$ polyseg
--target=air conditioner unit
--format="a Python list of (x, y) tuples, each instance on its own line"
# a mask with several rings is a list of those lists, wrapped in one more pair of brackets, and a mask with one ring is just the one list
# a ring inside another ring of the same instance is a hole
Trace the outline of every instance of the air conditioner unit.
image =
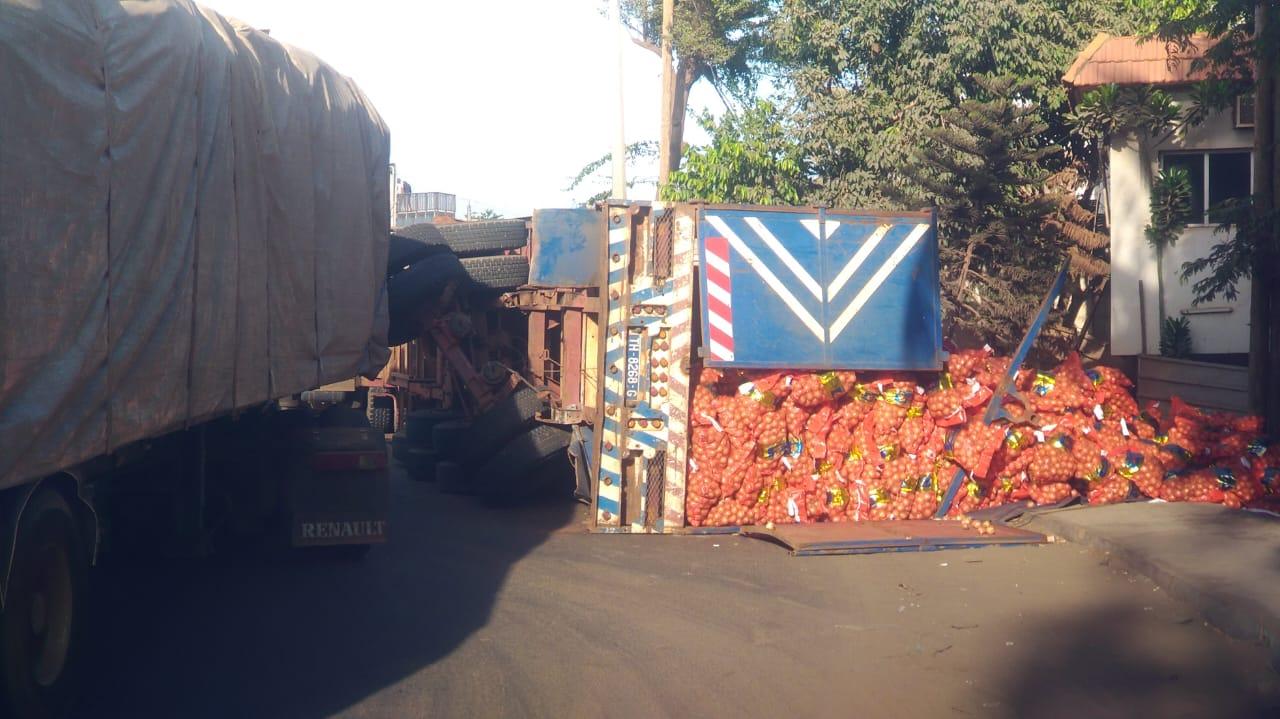
[(1255, 128), (1255, 94), (1245, 94), (1236, 96), (1234, 114), (1234, 126), (1237, 128)]

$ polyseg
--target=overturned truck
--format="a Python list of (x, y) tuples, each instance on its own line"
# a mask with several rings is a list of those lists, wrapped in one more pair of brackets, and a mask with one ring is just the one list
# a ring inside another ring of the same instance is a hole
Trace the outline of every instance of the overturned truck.
[(385, 279), (389, 208), (387, 128), (357, 86), (315, 57), (187, 1), (124, 3), (93, 0), (41, 3), (0, 0), (0, 319), (0, 670), (6, 705), (12, 715), (57, 716), (71, 702), (84, 636), (85, 568), (103, 552), (139, 539), (202, 552), (221, 532), (272, 526), (282, 517), (294, 544), (366, 544), (385, 537), (386, 472), (383, 438), (366, 425), (358, 396), (307, 391), (340, 380), (378, 373), (388, 357)]

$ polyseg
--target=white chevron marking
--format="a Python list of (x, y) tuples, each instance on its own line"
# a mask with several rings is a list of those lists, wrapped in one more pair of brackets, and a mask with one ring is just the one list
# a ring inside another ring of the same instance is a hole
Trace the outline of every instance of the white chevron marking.
[(783, 263), (819, 301), (823, 300), (821, 287), (818, 283), (760, 220), (755, 217), (747, 217), (745, 222), (764, 242), (770, 249)]
[(880, 225), (866, 240), (850, 260), (833, 280), (828, 289), (828, 299), (832, 300), (860, 267), (883, 239), (893, 225)]
[[(806, 228), (816, 239), (822, 240), (821, 234), (822, 230), (821, 223), (816, 219), (805, 219), (800, 221), (800, 224)], [(827, 239), (829, 239), (838, 229), (841, 223), (838, 221), (827, 219), (825, 222), (828, 228)]]
[(833, 342), (895, 269), (905, 258), (928, 230), (930, 226), (926, 224), (920, 224), (915, 227), (895, 250), (885, 263), (876, 272), (832, 325), (829, 341)]
[(727, 239), (732, 247), (746, 260), (748, 264), (783, 301), (786, 305), (819, 340), (826, 341), (823, 329), (813, 316), (808, 312), (795, 296), (733, 231), (721, 217), (708, 215), (707, 220)]

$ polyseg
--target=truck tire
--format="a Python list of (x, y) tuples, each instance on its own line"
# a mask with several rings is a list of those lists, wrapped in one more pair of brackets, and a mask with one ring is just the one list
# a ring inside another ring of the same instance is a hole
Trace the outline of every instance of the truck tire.
[(461, 419), (437, 423), (431, 430), (431, 444), (442, 459), (458, 459), (471, 430), (471, 424)]
[(368, 422), (371, 428), (384, 434), (389, 434), (394, 432), (394, 408), (390, 407), (373, 407), (369, 412)]
[(461, 465), (456, 462), (447, 460), (439, 460), (436, 465), (436, 482), (439, 491), (444, 494), (471, 495), (475, 493), (475, 489)]
[(439, 254), (420, 261), (389, 279), (387, 284), (389, 321), (388, 340), (390, 346), (401, 345), (421, 335), (421, 318), (432, 303), (439, 299), (450, 282), (465, 279), (468, 273), (453, 254)]
[(397, 229), (398, 236), (430, 246), (446, 247), (461, 257), (469, 257), (500, 254), (506, 251), (520, 248), (526, 245), (529, 233), (524, 219), (496, 220), (437, 225), (425, 223)]
[(547, 485), (547, 476), (536, 476), (556, 459), (562, 459), (563, 468), (568, 469), (567, 452), (572, 433), (566, 429), (550, 425), (541, 425), (513, 439), (474, 472), (473, 481), (480, 496), (488, 502), (505, 504), (522, 502), (540, 493)]
[(464, 466), (475, 467), (483, 463), (491, 454), (530, 427), (543, 406), (543, 401), (535, 390), (527, 386), (522, 385), (475, 420), (459, 447)]
[(411, 447), (408, 451), (407, 460), (405, 464), (407, 473), (410, 479), (421, 482), (435, 480), (435, 470), (438, 459), (438, 455), (434, 449), (421, 447)]
[(415, 263), (437, 254), (448, 251), (447, 247), (426, 244), (424, 242), (393, 233), (389, 236), (389, 247), (387, 265), (387, 276), (390, 277), (399, 273)]
[(432, 223), (420, 223), (404, 227), (396, 228), (395, 233), (399, 236), (419, 242), (429, 246), (446, 246), (446, 241), (438, 226)]
[(527, 244), (529, 233), (525, 219), (501, 219), (495, 220), (440, 225), (438, 229), (448, 247), (461, 257), (466, 257), (498, 254), (523, 247)]
[(398, 434), (393, 437), (391, 444), (393, 459), (405, 466), (408, 461), (408, 452), (410, 447), (409, 440), (402, 434)]
[(460, 261), (466, 272), (478, 289), (505, 291), (515, 289), (528, 282), (529, 266), (527, 258), (519, 255), (501, 255), (499, 256), (465, 258)]
[(45, 486), (31, 497), (20, 519), (5, 607), (0, 617), (0, 678), (4, 686), (0, 698), (0, 715), (16, 717), (64, 717), (75, 700), (82, 668), (80, 659), (85, 649), (88, 612), (88, 550), (70, 507), (58, 492)]
[(407, 414), (403, 433), (408, 443), (422, 447), (433, 446), (433, 430), (436, 425), (457, 419), (459, 415), (455, 412), (447, 410), (418, 410)]

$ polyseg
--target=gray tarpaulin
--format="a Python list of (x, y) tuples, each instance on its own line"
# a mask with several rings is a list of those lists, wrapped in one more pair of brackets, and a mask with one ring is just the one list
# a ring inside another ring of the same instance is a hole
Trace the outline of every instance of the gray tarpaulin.
[(327, 383), (376, 373), (387, 360), (385, 278), (389, 214), (387, 129), (355, 84), (309, 54), (185, 0), (0, 0), (0, 488), (70, 466), (127, 443)]

